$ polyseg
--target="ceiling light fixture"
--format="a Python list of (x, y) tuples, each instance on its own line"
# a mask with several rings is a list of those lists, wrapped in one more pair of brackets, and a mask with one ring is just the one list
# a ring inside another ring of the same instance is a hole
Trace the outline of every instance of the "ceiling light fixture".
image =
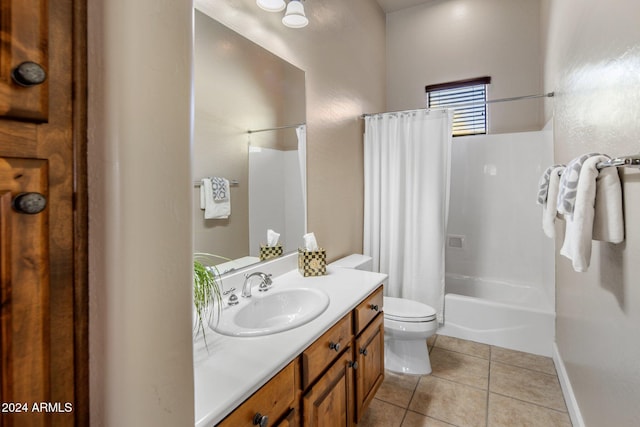
[(285, 9), (286, 4), (284, 0), (257, 0), (256, 2), (258, 6), (262, 9), (266, 11), (273, 12), (279, 12)]
[(291, 0), (287, 6), (285, 15), (282, 19), (282, 23), (286, 26), (292, 28), (301, 28), (307, 26), (309, 22), (305, 15), (304, 9), (303, 5), (300, 0)]
[(290, 28), (302, 28), (308, 25), (309, 21), (305, 15), (304, 7), (301, 0), (289, 0), (287, 5), (284, 0), (256, 0), (256, 4), (263, 10), (271, 12), (279, 12), (285, 9), (286, 5), (286, 11), (282, 20), (282, 24)]

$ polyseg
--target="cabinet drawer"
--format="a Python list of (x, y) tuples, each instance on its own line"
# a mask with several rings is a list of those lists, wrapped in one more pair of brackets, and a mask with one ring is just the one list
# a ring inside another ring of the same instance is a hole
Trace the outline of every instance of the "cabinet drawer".
[(293, 408), (296, 395), (295, 378), (295, 361), (287, 366), (248, 399), (221, 422), (218, 426), (225, 427), (255, 427), (254, 418), (258, 414), (268, 417), (269, 421), (268, 425), (271, 425)]
[(302, 355), (302, 386), (305, 390), (349, 345), (352, 338), (352, 315), (350, 312), (306, 349)]
[(383, 310), (383, 287), (381, 284), (376, 291), (375, 291), (355, 308), (355, 334), (357, 335), (361, 333), (364, 329), (375, 317), (379, 313)]

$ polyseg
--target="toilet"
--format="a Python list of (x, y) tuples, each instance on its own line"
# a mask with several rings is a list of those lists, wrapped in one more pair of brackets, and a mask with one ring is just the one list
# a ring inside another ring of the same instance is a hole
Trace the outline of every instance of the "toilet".
[[(385, 340), (385, 368), (390, 371), (400, 373), (414, 375), (425, 375), (431, 373), (431, 367), (426, 340), (437, 332), (436, 310), (423, 303), (406, 299), (384, 296), (383, 303)], [(365, 255), (354, 254), (338, 260), (330, 265), (342, 268), (350, 268), (368, 271), (372, 271), (372, 258)]]

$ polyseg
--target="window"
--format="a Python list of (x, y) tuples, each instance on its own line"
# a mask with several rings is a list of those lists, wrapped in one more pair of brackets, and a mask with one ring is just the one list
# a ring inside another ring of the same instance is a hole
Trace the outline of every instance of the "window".
[(474, 79), (458, 81), (426, 86), (427, 102), (428, 108), (454, 108), (453, 129), (453, 136), (457, 136), (483, 134), (487, 134), (486, 93), (486, 85), (491, 82), (491, 77), (483, 77)]

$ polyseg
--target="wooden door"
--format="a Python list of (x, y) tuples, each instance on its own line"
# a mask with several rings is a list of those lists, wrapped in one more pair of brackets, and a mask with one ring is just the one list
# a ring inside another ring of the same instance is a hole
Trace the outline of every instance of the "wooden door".
[[(89, 426), (88, 401), (88, 340), (86, 192), (86, 0), (0, 0), (0, 348), (1, 352), (0, 377), (1, 427), (44, 426)], [(27, 69), (19, 68), (27, 62)]]

